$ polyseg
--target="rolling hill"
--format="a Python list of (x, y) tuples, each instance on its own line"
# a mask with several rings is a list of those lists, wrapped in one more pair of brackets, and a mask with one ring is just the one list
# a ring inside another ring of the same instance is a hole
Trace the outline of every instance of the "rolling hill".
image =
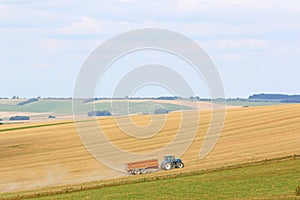
[[(94, 181), (114, 179), (121, 180), (129, 175), (112, 170), (99, 162), (84, 148), (78, 136), (75, 122), (67, 120), (52, 122), (40, 122), (21, 124), (9, 124), (0, 126), (0, 155), (1, 159), (0, 172), (0, 192), (10, 192), (48, 187)], [(229, 166), (242, 163), (250, 163), (262, 160), (300, 154), (300, 105), (295, 104), (291, 105), (264, 106), (256, 107), (228, 108), (226, 112), (226, 118), (221, 136), (217, 144), (211, 153), (203, 159), (199, 159), (199, 151), (209, 126), (211, 118), (210, 110), (194, 111), (184, 111), (192, 118), (200, 115), (199, 128), (193, 142), (182, 156), (186, 167), (180, 170), (172, 170), (172, 173), (183, 173)], [(167, 115), (143, 115), (129, 116), (137, 127), (147, 127), (151, 121), (157, 121), (166, 119), (161, 130), (156, 134), (148, 138), (135, 138), (123, 132), (119, 127), (121, 121), (116, 122), (114, 117), (101, 117), (97, 120), (108, 139), (118, 147), (130, 152), (150, 152), (161, 148), (172, 140), (176, 135), (176, 131), (180, 125), (181, 117), (180, 112), (174, 112)], [(170, 171), (161, 171), (144, 175), (146, 177), (165, 175)], [(117, 162), (118, 156), (114, 152), (109, 152), (109, 157)], [(89, 128), (91, 121), (82, 121), (80, 124)], [(133, 179), (140, 178), (137, 176), (129, 177)], [(187, 132), (192, 130), (186, 128)], [(127, 117), (119, 117), (122, 119)]]

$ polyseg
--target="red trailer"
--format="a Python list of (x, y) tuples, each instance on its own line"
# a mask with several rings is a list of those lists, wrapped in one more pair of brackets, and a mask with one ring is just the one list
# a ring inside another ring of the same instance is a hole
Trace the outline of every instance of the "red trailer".
[(127, 163), (125, 167), (126, 167), (126, 171), (130, 173), (131, 174), (144, 174), (150, 172), (155, 171), (159, 169), (159, 164), (157, 159), (152, 159), (150, 160), (146, 160), (134, 162)]

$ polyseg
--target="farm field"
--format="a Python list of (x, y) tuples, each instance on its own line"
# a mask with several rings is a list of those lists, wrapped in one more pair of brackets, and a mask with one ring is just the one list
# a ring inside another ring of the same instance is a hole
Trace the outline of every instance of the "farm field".
[(300, 158), (293, 160), (289, 160), (272, 163), (268, 163), (228, 170), (220, 170), (201, 174), (182, 176), (152, 181), (147, 180), (136, 183), (106, 187), (102, 188), (70, 193), (41, 197), (31, 198), (37, 200), (58, 199), (56, 200), (71, 199), (120, 199), (207, 199), (300, 199), (295, 196), (295, 187), (300, 184), (299, 176), (300, 170)]
[[(74, 101), (80, 104), (80, 109), (78, 110), (78, 114), (85, 115), (92, 110), (106, 110), (112, 113), (114, 110), (114, 115), (143, 114), (153, 114), (156, 108), (164, 108), (170, 111), (170, 112), (180, 110), (204, 110), (211, 109), (212, 105), (217, 106), (221, 103), (225, 102), (195, 101), (185, 99), (177, 100), (142, 99), (138, 100), (133, 99), (129, 100), (122, 99), (120, 100), (113, 99), (113, 104), (111, 100), (100, 100), (84, 103), (84, 100)], [(7, 120), (12, 116), (20, 115), (23, 116), (30, 116), (31, 121), (43, 121), (47, 120), (49, 115), (55, 115), (59, 120), (68, 119), (72, 119), (73, 112), (72, 107), (72, 99), (40, 99), (37, 101), (21, 106), (16, 105), (28, 99), (0, 99), (0, 119)], [(257, 102), (242, 100), (226, 100), (226, 107), (229, 108), (245, 106), (262, 106), (283, 104), (279, 102)]]
[[(74, 123), (70, 121), (61, 121), (49, 125), (41, 123), (29, 124), (0, 125), (0, 155), (1, 159), (0, 172), (0, 192), (13, 192), (19, 190), (28, 190), (59, 185), (64, 185), (115, 178), (120, 179), (126, 178), (126, 174), (114, 171), (96, 161), (81, 144)], [(203, 159), (199, 161), (199, 151), (209, 125), (211, 114), (210, 110), (196, 111), (187, 111), (191, 118), (200, 115), (201, 118), (198, 131), (193, 143), (181, 157), (186, 167), (179, 170), (172, 170), (172, 173), (182, 173), (234, 165), (241, 163), (246, 163), (292, 155), (300, 155), (300, 105), (295, 104), (289, 105), (266, 106), (241, 108), (228, 108), (224, 128), (217, 144), (211, 153)], [(174, 112), (167, 115), (166, 121), (160, 132), (148, 140), (135, 139), (125, 134), (121, 131), (113, 118), (105, 117), (97, 119), (109, 140), (121, 148), (131, 152), (148, 152), (162, 147), (173, 138), (180, 124), (180, 112)], [(162, 116), (158, 115), (143, 115), (141, 116), (132, 116), (131, 120), (140, 126), (147, 126), (150, 120), (160, 120)], [(146, 178), (168, 174), (168, 170), (142, 175)], [(299, 176), (293, 176), (291, 182), (299, 180)], [(80, 122), (84, 125), (89, 126), (89, 122)], [(112, 159), (118, 155), (110, 154)], [(139, 175), (129, 178), (138, 179)]]
[[(283, 105), (288, 103), (284, 103), (279, 101), (266, 101), (262, 100), (256, 101), (252, 100), (242, 99), (238, 100), (226, 99), (226, 101), (225, 101), (227, 106), (264, 106), (279, 105)], [(213, 102), (218, 103), (217, 99), (216, 101)]]
[[(190, 110), (195, 108), (196, 103), (185, 101), (181, 103), (177, 101), (173, 101), (157, 100), (158, 101), (142, 100), (137, 101), (131, 100), (128, 101), (124, 100), (113, 100), (113, 104), (108, 100), (102, 100), (95, 102), (83, 103), (83, 100), (73, 101), (80, 104), (79, 114), (83, 114), (86, 115), (88, 111), (97, 110), (106, 110), (112, 112), (112, 105), (117, 112), (113, 115), (126, 115), (131, 114), (142, 113), (153, 114), (155, 108), (164, 108), (170, 111), (183, 110)], [(22, 106), (19, 106), (16, 104), (26, 100), (27, 99), (0, 99), (0, 118), (7, 120), (10, 116), (21, 115), (27, 115), (34, 119), (46, 119), (50, 115), (64, 116), (69, 116), (69, 119), (72, 119), (73, 112), (72, 107), (72, 99), (63, 99), (59, 100), (53, 99), (41, 99), (38, 101), (27, 104)], [(205, 109), (210, 108), (211, 103), (203, 102), (202, 103), (198, 103), (200, 108), (204, 108)]]

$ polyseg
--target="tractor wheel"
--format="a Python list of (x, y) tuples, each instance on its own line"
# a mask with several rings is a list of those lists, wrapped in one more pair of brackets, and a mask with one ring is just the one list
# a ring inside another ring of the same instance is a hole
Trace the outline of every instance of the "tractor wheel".
[(171, 163), (167, 163), (164, 168), (166, 170), (170, 170), (172, 167)]
[(134, 174), (136, 175), (140, 174), (140, 170), (136, 169), (135, 171), (134, 169)]
[(184, 166), (185, 165), (181, 162), (176, 164), (177, 168), (183, 168)]

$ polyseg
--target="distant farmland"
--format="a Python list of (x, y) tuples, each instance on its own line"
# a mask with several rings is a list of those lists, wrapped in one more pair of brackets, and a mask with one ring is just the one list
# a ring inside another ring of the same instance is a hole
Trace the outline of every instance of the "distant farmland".
[[(53, 115), (64, 116), (73, 114), (72, 105), (72, 99), (41, 99), (38, 101), (30, 103), (25, 105), (19, 106), (16, 104), (26, 100), (24, 99), (0, 99), (0, 118), (6, 118), (10, 115), (21, 113), (29, 114), (33, 116), (33, 118), (47, 118), (48, 115)], [(175, 103), (164, 101), (156, 101), (156, 102), (144, 100), (138, 101), (128, 101), (124, 100), (122, 101), (114, 101), (113, 105), (115, 111), (117, 111), (116, 115), (141, 114), (153, 114), (155, 109), (161, 107), (169, 111), (184, 110), (189, 110), (194, 108), (184, 105), (179, 105)], [(81, 99), (81, 109), (79, 114), (84, 114), (86, 115), (88, 111), (94, 110), (106, 110), (112, 112), (112, 105), (111, 101), (99, 101), (95, 103), (95, 106), (93, 106), (93, 102), (85, 103)]]
[[(112, 107), (114, 107), (114, 115), (143, 114), (153, 114), (156, 108), (164, 108), (170, 112), (180, 110), (189, 110), (198, 109), (202, 110), (211, 109), (211, 105), (214, 103), (216, 105), (220, 103), (224, 103), (224, 101), (213, 100), (212, 102), (207, 100), (203, 101), (191, 100), (187, 99), (171, 100), (145, 99), (122, 99), (118, 100), (114, 99), (113, 101), (109, 100), (100, 100), (88, 102), (85, 103), (86, 100), (76, 100), (80, 105), (80, 109), (78, 114), (82, 114), (86, 115), (90, 110), (105, 110), (112, 112)], [(49, 115), (60, 116), (71, 119), (70, 115), (73, 115), (72, 104), (72, 99), (42, 99), (20, 106), (16, 105), (29, 100), (27, 99), (0, 99), (0, 118), (8, 119), (8, 116), (11, 116), (19, 114), (23, 114), (31, 116), (31, 119), (46, 119)], [(229, 99), (225, 101), (227, 107), (254, 106), (262, 106), (283, 104), (279, 102), (249, 101), (245, 99), (233, 100)]]
[[(211, 109), (213, 105), (218, 106), (220, 102), (214, 103), (207, 101), (177, 100), (168, 100), (146, 99), (119, 99), (109, 100), (107, 99), (87, 102), (83, 99), (79, 100), (65, 99), (41, 99), (22, 105), (17, 105), (29, 100), (27, 99), (0, 99), (0, 119), (8, 121), (10, 117), (18, 115), (30, 117), (30, 121), (48, 121), (49, 116), (55, 116), (51, 118), (62, 119), (73, 119), (73, 105), (79, 105), (79, 107), (76, 111), (75, 115), (79, 115), (87, 117), (88, 112), (93, 111), (109, 111), (113, 116), (134, 115), (143, 115), (154, 114), (157, 109), (163, 109), (172, 112), (182, 110), (204, 110)], [(229, 105), (226, 107), (234, 107)]]

